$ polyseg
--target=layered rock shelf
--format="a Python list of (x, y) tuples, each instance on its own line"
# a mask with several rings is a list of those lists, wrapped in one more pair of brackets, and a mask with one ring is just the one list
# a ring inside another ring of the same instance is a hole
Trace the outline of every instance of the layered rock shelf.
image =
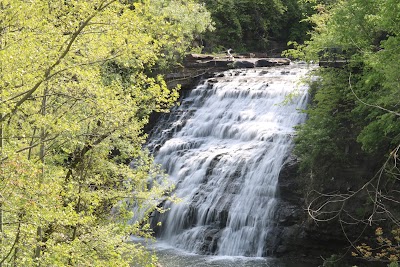
[(257, 54), (249, 53), (245, 54), (235, 55), (231, 58), (226, 56), (217, 56), (206, 54), (188, 54), (184, 60), (182, 69), (179, 70), (173, 73), (167, 74), (165, 77), (169, 86), (173, 87), (180, 83), (183, 89), (191, 86), (194, 80), (198, 77), (206, 76), (209, 74), (230, 69), (266, 67), (289, 65), (291, 61), (287, 58), (268, 58), (266, 54), (259, 53)]

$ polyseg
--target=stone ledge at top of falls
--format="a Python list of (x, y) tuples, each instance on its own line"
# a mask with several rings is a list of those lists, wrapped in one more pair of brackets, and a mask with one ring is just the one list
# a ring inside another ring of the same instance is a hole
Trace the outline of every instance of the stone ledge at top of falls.
[(234, 60), (230, 60), (230, 58), (224, 55), (198, 54), (187, 54), (183, 62), (183, 67), (175, 72), (166, 75), (165, 77), (167, 82), (170, 87), (174, 87), (178, 84), (181, 84), (183, 89), (192, 85), (193, 79), (195, 79), (208, 74), (231, 69), (245, 68), (266, 67), (289, 65), (291, 61), (287, 58), (268, 58), (266, 54), (258, 53), (259, 54), (248, 53), (246, 54), (234, 54)]
[(218, 56), (202, 54), (189, 54), (185, 57), (184, 62), (184, 68), (220, 68), (224, 70), (235, 68), (247, 68), (264, 67), (268, 67), (284, 65), (290, 65), (290, 59), (286, 58), (269, 58), (264, 54), (254, 54), (250, 53), (248, 54), (234, 55), (233, 60), (226, 56)]
[(185, 57), (184, 64), (185, 67), (190, 68), (217, 67), (225, 69), (238, 68), (270, 67), (273, 66), (286, 65), (290, 65), (290, 59), (284, 58), (269, 58), (264, 54), (254, 54), (250, 53), (248, 54), (238, 55), (234, 55), (234, 59), (230, 61), (230, 58), (226, 56), (218, 56), (199, 54), (189, 54)]

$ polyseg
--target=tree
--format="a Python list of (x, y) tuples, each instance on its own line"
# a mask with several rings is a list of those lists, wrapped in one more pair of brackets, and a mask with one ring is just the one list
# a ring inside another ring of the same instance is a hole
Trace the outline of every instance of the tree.
[[(321, 153), (325, 152), (325, 158), (332, 156), (328, 163), (334, 165), (336, 170), (344, 169), (350, 163), (368, 166), (369, 173), (367, 177), (355, 176), (348, 182), (354, 185), (333, 193), (317, 192), (309, 203), (309, 213), (316, 220), (326, 221), (337, 220), (343, 228), (349, 225), (355, 225), (372, 233), (377, 229), (377, 238), (371, 238), (370, 244), (361, 244), (359, 239), (350, 240), (354, 250), (354, 254), (371, 260), (398, 262), (399, 240), (392, 242), (392, 238), (381, 234), (392, 232), (395, 241), (400, 226), (398, 209), (399, 189), (398, 153), (400, 141), (399, 74), (397, 70), (400, 53), (400, 22), (398, 1), (372, 1), (350, 0), (348, 1), (334, 1), (328, 5), (318, 5), (319, 12), (310, 19), (317, 25), (309, 40), (301, 50), (307, 59), (317, 59), (320, 53), (333, 48), (342, 52), (349, 62), (342, 70), (324, 69), (318, 72), (319, 86), (315, 94), (315, 103), (308, 112), (310, 119), (305, 125), (301, 126), (297, 140), (297, 151), (305, 170), (314, 175), (314, 180), (325, 181), (331, 177), (322, 171)], [(353, 149), (348, 150), (341, 146), (341, 140), (341, 136)], [(329, 146), (325, 146), (320, 140), (329, 140)], [(330, 80), (335, 80), (335, 84), (329, 84)], [(354, 203), (359, 207), (354, 210)]]
[[(220, 1), (208, 0), (204, 3), (211, 13), (215, 24), (215, 31), (205, 34), (203, 39), (206, 50), (220, 52), (224, 49), (233, 48), (237, 52), (243, 51), (266, 52), (271, 49), (271, 43), (285, 44), (290, 38), (299, 42), (303, 40), (303, 37), (309, 28), (308, 23), (302, 20), (306, 15), (310, 8), (308, 3), (300, 3), (296, 0), (264, 0), (260, 1), (250, 0), (222, 0)], [(276, 53), (281, 51), (268, 51)]]
[[(165, 53), (180, 54), (187, 48), (194, 36), (205, 30), (210, 25), (210, 16), (203, 7), (190, 1), (118, 1), (112, 0), (24, 1), (14, 0), (0, 2), (0, 53), (1, 131), (2, 135), (0, 192), (1, 228), (0, 263), (4, 266), (130, 266), (153, 266), (156, 258), (138, 245), (126, 242), (130, 234), (148, 236), (150, 230), (145, 220), (149, 212), (156, 207), (150, 202), (170, 190), (168, 186), (148, 185), (148, 179), (161, 173), (141, 148), (146, 136), (142, 130), (151, 112), (168, 110), (178, 96), (177, 89), (169, 89), (153, 67), (172, 63)], [(130, 223), (133, 217), (132, 204), (142, 208), (140, 217)], [(135, 158), (135, 164), (130, 168), (126, 163)]]

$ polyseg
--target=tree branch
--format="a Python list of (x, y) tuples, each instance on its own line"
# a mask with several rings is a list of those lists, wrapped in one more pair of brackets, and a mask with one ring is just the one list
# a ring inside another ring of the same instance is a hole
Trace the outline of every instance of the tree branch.
[(351, 72), (349, 75), (349, 80), (348, 78), (349, 83), (349, 87), (353, 94), (356, 98), (359, 101), (363, 104), (367, 106), (379, 109), (389, 113), (393, 114), (397, 116), (400, 116), (400, 113), (384, 108), (380, 106), (367, 103), (358, 97), (356, 93), (354, 91), (352, 87), (351, 80)]
[(62, 61), (67, 55), (71, 49), (72, 45), (74, 44), (76, 40), (83, 30), (96, 15), (112, 4), (116, 0), (113, 0), (109, 2), (103, 1), (99, 7), (94, 14), (90, 15), (86, 20), (82, 22), (77, 30), (73, 34), (65, 49), (54, 63), (45, 71), (43, 79), (37, 82), (30, 90), (26, 91), (24, 96), (16, 103), (14, 107), (11, 111), (0, 118), (0, 122), (4, 121), (9, 117), (11, 117), (22, 104), (45, 82), (52, 78), (52, 77), (61, 71), (54, 72), (56, 73), (51, 74), (51, 71), (62, 62)]

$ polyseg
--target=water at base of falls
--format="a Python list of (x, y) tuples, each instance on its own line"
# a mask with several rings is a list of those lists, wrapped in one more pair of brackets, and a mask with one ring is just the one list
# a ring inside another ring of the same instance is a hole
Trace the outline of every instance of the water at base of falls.
[(162, 222), (162, 226), (156, 230), (161, 239), (176, 247), (192, 252), (202, 254), (261, 257), (269, 254), (267, 245), (274, 242), (273, 227), (275, 223), (273, 219), (276, 203), (276, 190), (280, 170), (292, 147), (293, 127), (302, 122), (306, 117), (297, 110), (304, 109), (307, 102), (307, 89), (299, 80), (310, 70), (308, 66), (292, 64), (288, 66), (226, 71), (202, 82), (182, 101), (182, 105), (171, 114), (172, 121), (166, 130), (161, 128), (150, 139), (149, 148), (154, 150), (156, 162), (162, 165), (172, 181), (176, 184), (175, 194), (182, 200), (178, 203), (165, 203), (163, 208), (170, 208), (168, 212), (156, 216), (153, 221)]
[(268, 257), (267, 258), (255, 257), (250, 258), (241, 256), (222, 256), (198, 255), (174, 248), (165, 243), (157, 241), (158, 242), (147, 241), (143, 239), (134, 238), (132, 242), (144, 244), (148, 250), (156, 253), (159, 262), (162, 267), (241, 267), (301, 267), (318, 266), (319, 261), (315, 260), (313, 261), (307, 258), (307, 260), (296, 258), (295, 259), (291, 258), (280, 259)]

